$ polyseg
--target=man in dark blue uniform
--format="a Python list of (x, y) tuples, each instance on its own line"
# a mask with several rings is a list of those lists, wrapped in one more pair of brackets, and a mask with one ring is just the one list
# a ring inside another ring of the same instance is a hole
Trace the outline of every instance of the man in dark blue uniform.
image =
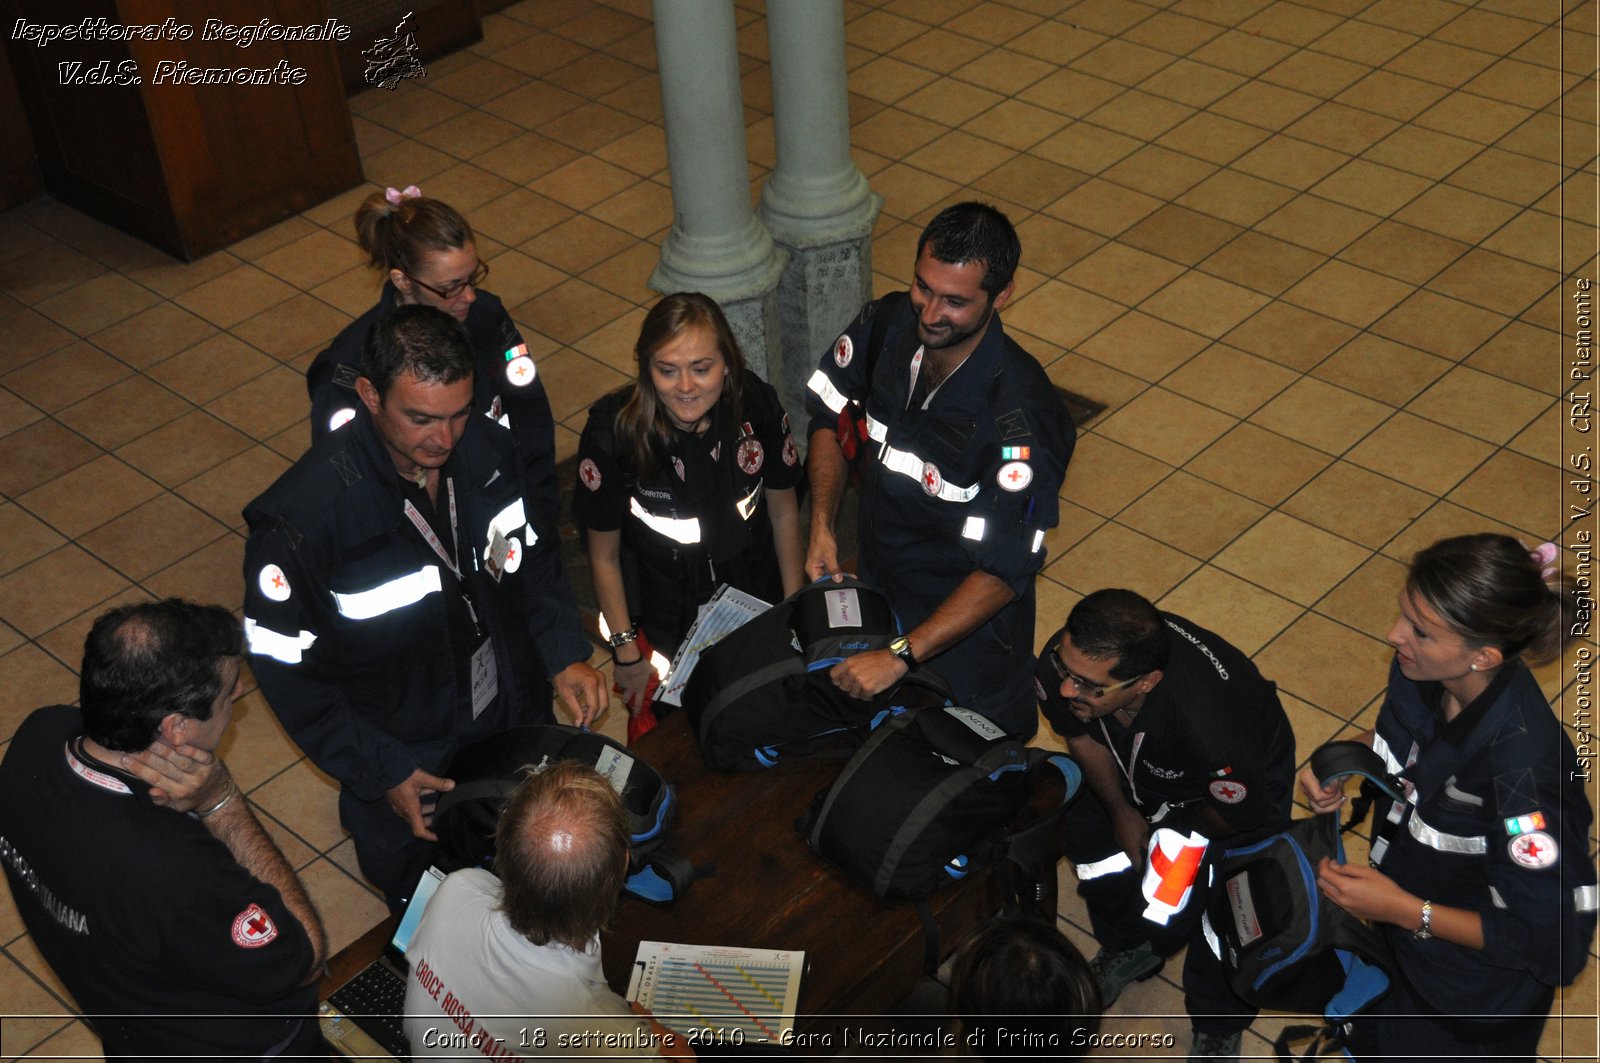
[(1197, 931), (1206, 905), (1204, 879), (1197, 878), (1188, 903), (1163, 925), (1146, 917), (1142, 883), (1149, 835), (1158, 827), (1202, 835), (1210, 842), (1209, 855), (1282, 829), (1289, 823), (1295, 762), (1293, 732), (1273, 684), (1236, 647), (1185, 619), (1161, 612), (1134, 591), (1106, 588), (1082, 598), (1040, 655), (1035, 674), (1040, 707), (1082, 769), (1087, 791), (1070, 808), (1064, 831), (1064, 855), (1073, 863), (1101, 950), (1091, 964), (1108, 1008), (1128, 983), (1156, 975), (1167, 956), (1189, 944), (1183, 976), (1186, 1005), (1195, 1031), (1194, 1056), (1237, 1057), (1242, 1033), (1255, 1011), (1231, 996), (1220, 963)]
[(1058, 522), (1057, 497), (1075, 441), (1073, 420), (1040, 365), (1004, 334), (997, 311), (1011, 298), (1020, 245), (1008, 218), (990, 205), (967, 201), (940, 212), (920, 236), (913, 288), (867, 305), (821, 362), (809, 385), (810, 447), (808, 470), (814, 501), (806, 571), (813, 579), (840, 572), (834, 523), (855, 449), (861, 449), (860, 573), (886, 592), (907, 632), (887, 649), (858, 654), (833, 668), (835, 684), (853, 696), (868, 697), (888, 688), (918, 662), (928, 662), (950, 682), (961, 704), (985, 714), (1013, 735), (1031, 736), (1038, 724), (1029, 682), (1035, 614), (1034, 578), (1044, 563), (1044, 533)]
[(340, 821), (353, 836), (362, 870), (396, 906), (404, 898), (431, 855), (430, 805), (454, 783), (438, 774), (458, 747), (502, 729), (550, 720), (549, 682), (580, 723), (587, 723), (608, 704), (603, 678), (585, 663), (590, 654), (552, 534), (526, 503), (520, 465), (508, 431), (473, 413), (473, 356), (459, 323), (430, 306), (401, 306), (379, 321), (367, 341), (355, 420), (322, 440), (244, 512), (252, 533), (246, 547), (246, 625), (253, 671), (284, 727), (320, 768), (341, 781)]

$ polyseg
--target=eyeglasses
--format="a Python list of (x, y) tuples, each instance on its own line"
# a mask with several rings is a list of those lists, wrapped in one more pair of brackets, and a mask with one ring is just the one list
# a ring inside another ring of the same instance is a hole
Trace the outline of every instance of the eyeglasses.
[(1080, 695), (1091, 700), (1099, 700), (1109, 693), (1131, 685), (1144, 678), (1146, 674), (1141, 674), (1108, 686), (1103, 686), (1078, 676), (1067, 668), (1060, 658), (1059, 645), (1050, 648), (1046, 655), (1059, 678), (1065, 682), (1071, 682)]
[(452, 300), (469, 286), (475, 288), (480, 287), (489, 274), (490, 268), (488, 264), (480, 260), (470, 276), (464, 280), (455, 282), (443, 288), (433, 286), (410, 274), (405, 274), (412, 282), (425, 289), (442, 300)]

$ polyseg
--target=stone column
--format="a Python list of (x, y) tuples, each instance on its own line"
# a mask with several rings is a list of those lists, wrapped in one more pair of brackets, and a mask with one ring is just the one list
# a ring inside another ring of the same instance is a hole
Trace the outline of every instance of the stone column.
[(652, 0), (675, 219), (648, 285), (662, 294), (698, 289), (721, 304), (753, 370), (772, 381), (778, 346), (777, 286), (787, 257), (775, 245), (752, 211), (733, 0)]
[(776, 167), (763, 188), (759, 213), (777, 245), (789, 253), (779, 290), (780, 371), (773, 381), (792, 417), (803, 419), (805, 385), (824, 352), (872, 292), (871, 233), (882, 202), (851, 160), (844, 41), (843, 0), (768, 0), (767, 13), (775, 119)]

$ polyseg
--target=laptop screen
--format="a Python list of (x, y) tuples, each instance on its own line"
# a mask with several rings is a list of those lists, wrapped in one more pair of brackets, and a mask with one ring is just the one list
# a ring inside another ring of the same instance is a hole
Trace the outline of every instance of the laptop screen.
[(391, 946), (402, 957), (406, 954), (411, 940), (422, 917), (425, 908), (438, 886), (445, 878), (444, 873), (435, 867), (429, 866), (420, 879), (391, 941)]

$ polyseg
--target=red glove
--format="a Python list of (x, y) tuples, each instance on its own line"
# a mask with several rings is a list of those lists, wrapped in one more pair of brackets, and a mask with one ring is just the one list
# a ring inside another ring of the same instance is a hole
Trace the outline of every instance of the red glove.
[[(655, 727), (657, 722), (652, 706), (653, 696), (660, 684), (660, 678), (652, 665), (645, 690), (637, 706), (624, 700), (625, 706), (630, 710), (627, 731), (627, 743), (632, 744)], [(646, 635), (641, 630), (634, 643), (640, 650), (642, 660), (649, 662), (653, 656), (653, 650)], [(614, 683), (613, 691), (620, 695), (624, 694), (620, 684)]]

